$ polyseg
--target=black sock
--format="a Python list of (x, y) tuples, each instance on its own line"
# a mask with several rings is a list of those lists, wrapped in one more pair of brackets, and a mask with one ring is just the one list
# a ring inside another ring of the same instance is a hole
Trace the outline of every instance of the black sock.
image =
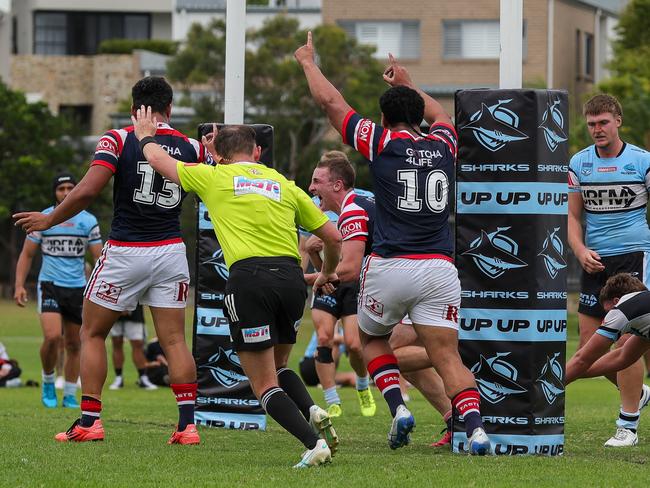
[(115, 375), (118, 376), (122, 376), (123, 369), (121, 368), (115, 368)]
[(138, 371), (138, 376), (141, 377), (144, 375), (146, 370), (143, 368), (144, 369), (140, 369), (136, 370)]
[(277, 374), (279, 385), (296, 405), (307, 420), (309, 420), (310, 416), (309, 408), (315, 404), (308, 392), (304, 384), (297, 374), (292, 370), (285, 367), (277, 370)]
[(281, 388), (277, 387), (271, 387), (261, 395), (261, 402), (262, 406), (267, 413), (286, 430), (297, 438), (304, 444), (307, 449), (314, 449), (319, 438), (314, 432), (309, 424), (301, 414), (297, 406)]

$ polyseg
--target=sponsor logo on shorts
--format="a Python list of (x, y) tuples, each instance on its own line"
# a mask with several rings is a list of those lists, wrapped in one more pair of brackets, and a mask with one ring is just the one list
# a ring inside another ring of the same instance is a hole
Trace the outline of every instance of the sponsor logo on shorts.
[(596, 305), (598, 303), (598, 299), (595, 295), (591, 294), (580, 293), (579, 303), (583, 305), (588, 307), (592, 307)]
[(177, 282), (175, 286), (175, 300), (178, 302), (186, 302), (187, 300), (189, 289), (189, 282)]
[(373, 314), (379, 317), (383, 317), (384, 306), (385, 305), (368, 294), (365, 299), (364, 308)]
[(449, 321), (453, 321), (454, 323), (458, 323), (458, 307), (453, 305), (447, 305), (446, 307), (446, 311), (444, 315), (445, 320)]
[(245, 343), (257, 343), (266, 341), (270, 339), (270, 329), (269, 325), (264, 325), (264, 326), (242, 329), (242, 333), (243, 339)]
[(99, 286), (96, 292), (97, 297), (103, 300), (114, 304), (118, 304), (118, 299), (120, 295), (123, 288), (104, 281), (102, 281)]
[(254, 178), (248, 178), (244, 176), (235, 176), (233, 183), (235, 196), (240, 196), (248, 194), (257, 194), (275, 201), (281, 201), (281, 186), (279, 182), (270, 179)]

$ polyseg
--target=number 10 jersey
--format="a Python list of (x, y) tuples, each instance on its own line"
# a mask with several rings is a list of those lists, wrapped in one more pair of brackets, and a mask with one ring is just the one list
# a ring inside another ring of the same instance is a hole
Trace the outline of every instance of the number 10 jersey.
[(449, 194), (455, 180), (455, 161), (457, 150), (457, 138), (455, 130), (451, 125), (440, 123), (432, 125), (428, 134), (414, 136), (406, 131), (392, 131), (378, 125), (351, 110), (344, 120), (342, 130), (343, 142), (353, 147), (368, 161), (373, 180), (376, 205), (376, 215), (373, 239), (373, 254), (383, 257), (422, 258), (451, 257), (453, 253), (452, 235), (448, 220), (450, 215)]
[[(109, 130), (101, 137), (97, 145), (92, 165), (102, 165), (114, 173), (113, 197), (114, 211), (109, 240), (116, 242), (133, 244), (144, 243), (150, 245), (163, 244), (181, 239), (180, 222), (181, 203), (186, 194), (179, 186), (156, 173), (146, 160), (139, 147), (138, 141), (133, 131), (133, 125), (120, 129)], [(188, 137), (164, 123), (158, 123), (155, 139), (174, 159), (190, 163), (200, 163), (211, 159), (200, 142)]]

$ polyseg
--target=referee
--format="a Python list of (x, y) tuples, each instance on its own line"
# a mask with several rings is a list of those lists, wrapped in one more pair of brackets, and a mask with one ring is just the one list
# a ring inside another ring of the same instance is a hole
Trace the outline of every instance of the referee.
[[(224, 301), (234, 347), (254, 392), (269, 415), (304, 444), (307, 449), (296, 467), (309, 467), (329, 462), (338, 441), (327, 413), (314, 403), (299, 377), (286, 366), (291, 347), (296, 341), (297, 324), (302, 315), (306, 294), (298, 249), (297, 225), (316, 235), (324, 241), (324, 263), (314, 285), (315, 292), (333, 292), (332, 282), (338, 280), (335, 270), (339, 260), (341, 237), (336, 228), (303, 191), (276, 171), (258, 162), (262, 149), (256, 145), (254, 129), (246, 126), (230, 126), (202, 140), (218, 162), (216, 166), (188, 164), (174, 160), (155, 140), (156, 122), (149, 107), (142, 106), (133, 119), (136, 136), (145, 157), (153, 168), (166, 178), (199, 195), (208, 208), (229, 272)], [(320, 431), (324, 439), (320, 439), (314, 430)]]

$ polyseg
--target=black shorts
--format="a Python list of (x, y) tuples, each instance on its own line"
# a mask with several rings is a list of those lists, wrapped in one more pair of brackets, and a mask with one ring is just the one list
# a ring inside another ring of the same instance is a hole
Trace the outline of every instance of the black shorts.
[(594, 274), (590, 274), (583, 270), (581, 278), (581, 288), (578, 312), (590, 316), (600, 318), (604, 318), (606, 313), (599, 301), (599, 295), (601, 290), (608, 278), (618, 273), (625, 272), (630, 273), (645, 283), (647, 280), (644, 264), (646, 253), (642, 251), (631, 253), (602, 257), (601, 262), (605, 266), (605, 270)]
[(263, 350), (278, 344), (295, 344), (298, 324), (302, 316), (307, 295), (303, 273), (296, 259), (285, 257), (250, 258), (237, 262), (231, 266), (225, 290), (224, 311), (230, 323), (230, 332), (235, 351), (256, 351)]
[(299, 369), (300, 375), (305, 385), (310, 386), (317, 386), (320, 382), (316, 369), (315, 364), (315, 357), (303, 357), (299, 364)]
[(341, 283), (333, 293), (329, 295), (324, 295), (314, 296), (311, 308), (327, 312), (338, 319), (344, 317), (357, 314), (357, 306), (359, 291), (359, 281), (351, 282)]
[(72, 288), (58, 286), (51, 282), (39, 282), (38, 289), (38, 309), (39, 313), (51, 312), (61, 314), (65, 320), (81, 325), (82, 319), (83, 295), (84, 287)]

